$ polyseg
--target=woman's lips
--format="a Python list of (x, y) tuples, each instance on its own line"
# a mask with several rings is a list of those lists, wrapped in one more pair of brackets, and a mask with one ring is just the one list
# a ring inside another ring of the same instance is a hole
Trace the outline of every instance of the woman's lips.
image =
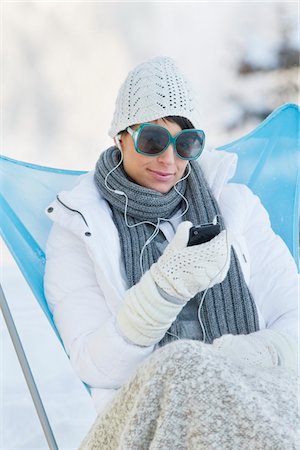
[(160, 171), (148, 169), (151, 174), (156, 180), (163, 181), (167, 181), (171, 180), (174, 176), (174, 173), (167, 172), (163, 171)]

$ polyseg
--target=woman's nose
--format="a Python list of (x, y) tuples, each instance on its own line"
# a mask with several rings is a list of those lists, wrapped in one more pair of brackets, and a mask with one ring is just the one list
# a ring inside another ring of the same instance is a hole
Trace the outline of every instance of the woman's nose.
[(174, 149), (172, 144), (170, 144), (166, 150), (160, 155), (158, 157), (159, 160), (165, 163), (169, 163), (170, 164), (174, 162), (176, 157)]

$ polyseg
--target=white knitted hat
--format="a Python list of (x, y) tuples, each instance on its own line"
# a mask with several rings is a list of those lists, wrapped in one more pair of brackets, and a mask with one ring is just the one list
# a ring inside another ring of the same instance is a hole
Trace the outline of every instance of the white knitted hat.
[(173, 115), (185, 117), (191, 121), (196, 128), (199, 124), (198, 112), (195, 104), (196, 102), (191, 88), (178, 69), (174, 61), (168, 57), (156, 57), (145, 62), (139, 65), (130, 72), (120, 88), (115, 105), (115, 111), (108, 135), (113, 138), (121, 131), (132, 125), (147, 122), (168, 116)]

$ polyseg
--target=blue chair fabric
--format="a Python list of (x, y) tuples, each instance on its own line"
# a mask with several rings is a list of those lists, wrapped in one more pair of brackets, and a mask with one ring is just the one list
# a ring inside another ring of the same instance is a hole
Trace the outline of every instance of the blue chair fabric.
[(46, 207), (55, 197), (59, 191), (71, 189), (84, 172), (51, 168), (23, 162), (2, 156), (0, 156), (0, 218), (0, 232), (3, 239), (12, 254), (22, 273), (51, 324), (58, 338), (60, 338), (44, 295), (43, 282), (45, 259), (45, 251), (48, 235), (52, 224), (44, 212)]
[(299, 267), (299, 220), (300, 204), (299, 200), (300, 186), (300, 107), (294, 104), (285, 104), (277, 109), (262, 122), (255, 130), (239, 139), (221, 147), (218, 149), (236, 153), (238, 157), (238, 168), (232, 182), (243, 183), (250, 187), (254, 193), (258, 195), (269, 214), (273, 230), (284, 240)]

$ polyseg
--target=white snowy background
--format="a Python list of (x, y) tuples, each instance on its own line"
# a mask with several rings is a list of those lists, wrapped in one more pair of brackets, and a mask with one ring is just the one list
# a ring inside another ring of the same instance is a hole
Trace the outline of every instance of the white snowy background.
[[(18, 1), (1, 1), (1, 153), (10, 157), (49, 166), (88, 170), (93, 168), (100, 152), (112, 144), (107, 134), (119, 85), (132, 67), (150, 57), (165, 55), (173, 57), (192, 84), (198, 95), (208, 147), (222, 145), (250, 131), (272, 110), (284, 103), (297, 101), (298, 68), (294, 63), (299, 51), (299, 8), (297, 2), (254, 1), (226, 2), (160, 2)], [(95, 413), (89, 396), (72, 371), (67, 358), (3, 244), (1, 250), (1, 279), (50, 418), (60, 449), (76, 449), (95, 418)], [(4, 324), (1, 316), (0, 327), (0, 450), (27, 449), (48, 449)]]

